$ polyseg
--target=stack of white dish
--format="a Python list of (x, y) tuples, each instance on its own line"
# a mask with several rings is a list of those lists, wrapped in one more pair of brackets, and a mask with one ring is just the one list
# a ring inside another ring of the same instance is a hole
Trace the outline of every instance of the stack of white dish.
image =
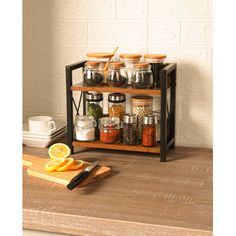
[[(47, 147), (52, 144), (57, 142), (60, 139), (65, 136), (66, 132), (67, 132), (66, 123), (62, 121), (49, 121), (53, 123), (53, 128), (46, 130), (42, 128), (42, 126), (40, 128), (39, 118), (42, 125), (42, 121), (42, 119), (46, 120), (45, 117), (47, 116), (37, 116), (37, 120), (35, 119), (36, 117), (30, 117), (28, 121), (23, 124), (23, 144), (27, 146), (36, 147), (40, 147), (44, 148)], [(35, 120), (32, 122), (31, 118), (34, 118)]]

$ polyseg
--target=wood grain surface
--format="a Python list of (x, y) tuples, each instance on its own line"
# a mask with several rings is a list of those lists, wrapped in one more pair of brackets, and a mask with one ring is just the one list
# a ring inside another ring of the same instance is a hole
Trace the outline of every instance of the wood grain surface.
[[(93, 149), (73, 155), (89, 162), (99, 159), (101, 164), (112, 168), (112, 174), (101, 181), (99, 180), (83, 188), (78, 188), (73, 191), (68, 191), (61, 185), (52, 183), (29, 176), (24, 171), (23, 194), (23, 220), (24, 228), (71, 234), (75, 235), (98, 236), (127, 236), (205, 236), (212, 235), (212, 149), (178, 147), (168, 154), (168, 162), (161, 163), (155, 154), (149, 154), (130, 152)], [(43, 157), (47, 157), (47, 149), (25, 147), (24, 152), (30, 154), (35, 154)]]
[(82, 82), (78, 84), (74, 85), (71, 88), (72, 91), (88, 91), (103, 92), (107, 92), (114, 93), (116, 92), (134, 94), (146, 94), (159, 95), (161, 94), (161, 90), (159, 89), (137, 89), (130, 87), (125, 88), (119, 87), (112, 87), (105, 84), (98, 86), (92, 87), (94, 86), (83, 86)]
[[(41, 158), (35, 155), (23, 154), (23, 165), (28, 167), (27, 170), (28, 175), (29, 175), (49, 181), (64, 185), (65, 187), (68, 183), (69, 185), (70, 180), (78, 174), (91, 163), (87, 162), (85, 162), (83, 168), (79, 170), (69, 171), (58, 172), (54, 171), (52, 172), (48, 172), (45, 168), (45, 164), (51, 159), (47, 158)], [(82, 187), (93, 182), (110, 174), (111, 170), (111, 168), (106, 166), (98, 165), (94, 171), (79, 185), (76, 187)]]
[(159, 154), (160, 152), (160, 144), (155, 145), (157, 146), (151, 147), (147, 147), (140, 145), (135, 145), (133, 146), (129, 145), (125, 145), (122, 143), (109, 144), (103, 143), (100, 141), (99, 140), (95, 141), (87, 142), (73, 141), (72, 145), (75, 147), (82, 147), (93, 148), (110, 149), (115, 150), (132, 151), (141, 152), (154, 153)]

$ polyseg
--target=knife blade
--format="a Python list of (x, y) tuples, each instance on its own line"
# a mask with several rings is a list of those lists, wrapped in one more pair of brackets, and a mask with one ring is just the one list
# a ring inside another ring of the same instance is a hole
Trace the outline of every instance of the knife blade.
[(96, 161), (92, 163), (88, 166), (81, 172), (79, 174), (72, 178), (70, 182), (67, 186), (68, 189), (71, 190), (72, 190), (87, 178), (99, 163), (99, 161)]

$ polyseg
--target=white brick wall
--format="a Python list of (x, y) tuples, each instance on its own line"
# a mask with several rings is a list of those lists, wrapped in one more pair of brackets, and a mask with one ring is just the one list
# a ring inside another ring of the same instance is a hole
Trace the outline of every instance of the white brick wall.
[(64, 119), (66, 115), (65, 88), (65, 77), (64, 66), (85, 58), (86, 52), (93, 51), (111, 51), (119, 44), (119, 52), (163, 53), (168, 54), (168, 62), (177, 62), (178, 66), (177, 91), (177, 145), (212, 147), (212, 86), (213, 82), (212, 75), (212, 4), (211, 0), (100, 0), (24, 0), (24, 119), (32, 115), (45, 114)]

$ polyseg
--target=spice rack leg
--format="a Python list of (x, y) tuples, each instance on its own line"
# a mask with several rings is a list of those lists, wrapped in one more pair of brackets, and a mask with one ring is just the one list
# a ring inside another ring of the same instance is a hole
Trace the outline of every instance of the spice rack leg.
[(165, 162), (166, 161), (167, 147), (167, 121), (166, 117), (167, 97), (167, 72), (164, 70), (162, 70), (161, 73), (161, 131), (160, 150), (160, 160), (161, 162)]
[(70, 67), (68, 65), (66, 68), (66, 90), (67, 108), (67, 143), (71, 150), (71, 153), (74, 154), (74, 149), (72, 145), (73, 137), (73, 107), (72, 92), (71, 88), (72, 84), (72, 71)]
[(171, 101), (170, 106), (171, 122), (171, 126), (172, 130), (171, 129), (172, 137), (170, 138), (174, 139), (173, 143), (171, 144), (170, 148), (175, 148), (175, 119), (176, 105), (176, 73), (177, 69), (175, 68), (171, 73), (171, 96), (170, 94), (171, 98), (170, 97)]
[(73, 140), (73, 96), (71, 88), (73, 84), (72, 71), (76, 70), (83, 67), (86, 62), (85, 60), (69, 65), (67, 65), (65, 69), (66, 71), (66, 91), (67, 109), (67, 143), (71, 150), (71, 153), (74, 154), (74, 148), (72, 144)]

